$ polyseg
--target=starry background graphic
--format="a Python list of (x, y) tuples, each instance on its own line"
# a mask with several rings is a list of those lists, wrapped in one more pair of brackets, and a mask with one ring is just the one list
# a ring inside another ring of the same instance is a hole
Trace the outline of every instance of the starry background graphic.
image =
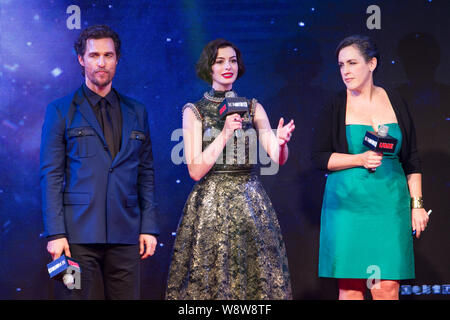
[[(440, 298), (445, 296), (432, 293), (439, 289), (443, 293), (450, 280), (448, 198), (450, 183), (449, 171), (450, 79), (450, 30), (447, 21), (450, 10), (450, 2), (446, 0), (380, 1), (355, 0), (255, 1), (187, 1), (78, 1), (0, 0), (0, 299), (49, 299), (54, 293), (45, 266), (50, 261), (43, 233), (38, 172), (40, 134), (46, 105), (53, 100), (71, 93), (83, 82), (73, 45), (81, 30), (67, 28), (66, 21), (71, 14), (65, 11), (72, 4), (80, 7), (82, 28), (95, 24), (108, 24), (119, 33), (122, 41), (122, 56), (112, 85), (120, 91), (145, 103), (149, 114), (156, 173), (156, 196), (160, 213), (162, 232), (156, 254), (142, 264), (142, 299), (163, 299), (173, 240), (184, 203), (194, 183), (183, 164), (175, 166), (171, 159), (171, 150), (179, 141), (171, 141), (172, 132), (181, 127), (181, 108), (187, 102), (196, 102), (208, 86), (195, 76), (194, 66), (204, 45), (210, 40), (221, 37), (231, 40), (241, 49), (248, 72), (233, 87), (241, 96), (254, 97), (264, 106), (274, 127), (281, 116), (296, 121), (296, 131), (290, 145), (290, 159), (276, 176), (263, 176), (262, 180), (278, 214), (287, 249), (295, 299), (336, 299), (337, 291), (335, 280), (317, 279), (318, 246), (321, 206), (325, 175), (312, 169), (309, 159), (314, 122), (325, 98), (343, 87), (334, 55), (336, 44), (346, 36), (357, 33), (372, 36), (381, 51), (381, 66), (375, 78), (376, 84), (397, 88), (409, 104), (416, 124), (424, 169), (424, 193), (426, 208), (433, 210), (428, 230), (419, 241), (415, 239), (416, 279), (401, 284), (416, 286), (412, 293), (401, 295), (401, 299)], [(381, 8), (381, 30), (369, 30), (366, 25), (368, 6), (374, 4)]]

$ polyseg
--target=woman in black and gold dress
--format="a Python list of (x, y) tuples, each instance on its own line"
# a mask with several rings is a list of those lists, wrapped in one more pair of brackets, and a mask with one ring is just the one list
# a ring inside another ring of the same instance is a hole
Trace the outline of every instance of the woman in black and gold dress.
[[(218, 114), (218, 106), (224, 100), (226, 91), (232, 91), (232, 85), (245, 71), (239, 49), (231, 43), (220, 38), (205, 45), (197, 66), (197, 75), (213, 86), (198, 103), (187, 103), (183, 109), (183, 128), (184, 150), (190, 176), (198, 182), (188, 197), (177, 232), (168, 279), (166, 299), (236, 299), (245, 300), (272, 299), (291, 299), (292, 295), (286, 251), (277, 217), (271, 202), (254, 170), (257, 138), (275, 164), (284, 164), (289, 156), (287, 144), (295, 127), (292, 119), (286, 126), (281, 118), (275, 135), (263, 107), (254, 99), (248, 101), (249, 111), (243, 115), (232, 114), (221, 120)], [(241, 135), (236, 135), (234, 131), (242, 129)]]

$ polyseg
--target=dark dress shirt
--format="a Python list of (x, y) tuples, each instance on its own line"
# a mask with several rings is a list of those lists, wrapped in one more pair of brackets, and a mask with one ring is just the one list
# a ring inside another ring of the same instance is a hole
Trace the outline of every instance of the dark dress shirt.
[[(121, 146), (122, 134), (122, 117), (119, 98), (114, 89), (111, 90), (104, 98), (108, 101), (107, 108), (111, 120), (113, 131), (113, 145), (109, 146), (111, 150), (110, 151), (113, 160), (115, 156), (119, 151)], [(99, 101), (103, 98), (91, 90), (84, 84), (83, 87), (83, 92), (91, 106), (97, 119), (99, 124), (104, 132), (103, 124)]]

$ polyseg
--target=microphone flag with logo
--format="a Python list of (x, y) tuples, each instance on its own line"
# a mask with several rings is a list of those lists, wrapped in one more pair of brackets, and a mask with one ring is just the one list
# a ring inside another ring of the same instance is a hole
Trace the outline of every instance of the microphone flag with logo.
[(63, 282), (69, 290), (75, 289), (81, 289), (81, 269), (78, 263), (74, 260), (62, 254), (61, 256), (48, 264), (47, 265), (48, 272), (51, 278), (56, 280), (63, 281)]
[[(364, 137), (363, 144), (375, 152), (386, 153), (394, 153), (397, 143), (397, 139), (389, 135), (388, 134), (389, 127), (384, 125), (380, 125), (377, 132), (371, 131), (367, 131)], [(375, 168), (370, 168), (368, 169), (371, 173), (375, 172)]]
[[(248, 105), (247, 99), (243, 97), (237, 97), (236, 93), (232, 91), (225, 92), (225, 98), (223, 102), (219, 104), (218, 111), (220, 119), (225, 119), (228, 115), (233, 114), (238, 114), (242, 117), (249, 110)], [(242, 136), (242, 130), (236, 130), (235, 133), (236, 137), (239, 138)]]

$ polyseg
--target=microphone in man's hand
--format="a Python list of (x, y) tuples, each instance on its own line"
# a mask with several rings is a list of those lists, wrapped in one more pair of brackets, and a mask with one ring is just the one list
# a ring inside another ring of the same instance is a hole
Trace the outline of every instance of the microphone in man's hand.
[[(235, 92), (231, 91), (225, 92), (225, 98), (223, 102), (219, 105), (218, 110), (219, 114), (219, 118), (223, 120), (230, 114), (238, 114), (242, 117), (249, 110), (248, 106), (247, 99), (243, 97), (237, 97)], [(238, 138), (242, 137), (242, 131), (242, 129), (235, 130), (235, 136)]]
[(56, 280), (63, 281), (63, 282), (69, 290), (75, 289), (81, 289), (81, 269), (78, 263), (74, 260), (68, 257), (61, 255), (61, 256), (48, 264), (47, 265), (48, 272), (51, 278)]
[[(397, 143), (397, 139), (389, 135), (388, 134), (389, 127), (381, 124), (378, 128), (378, 132), (371, 131), (367, 131), (364, 137), (363, 144), (368, 147), (373, 151), (381, 153), (394, 153)], [(369, 172), (371, 173), (375, 172), (376, 168), (368, 168)]]

